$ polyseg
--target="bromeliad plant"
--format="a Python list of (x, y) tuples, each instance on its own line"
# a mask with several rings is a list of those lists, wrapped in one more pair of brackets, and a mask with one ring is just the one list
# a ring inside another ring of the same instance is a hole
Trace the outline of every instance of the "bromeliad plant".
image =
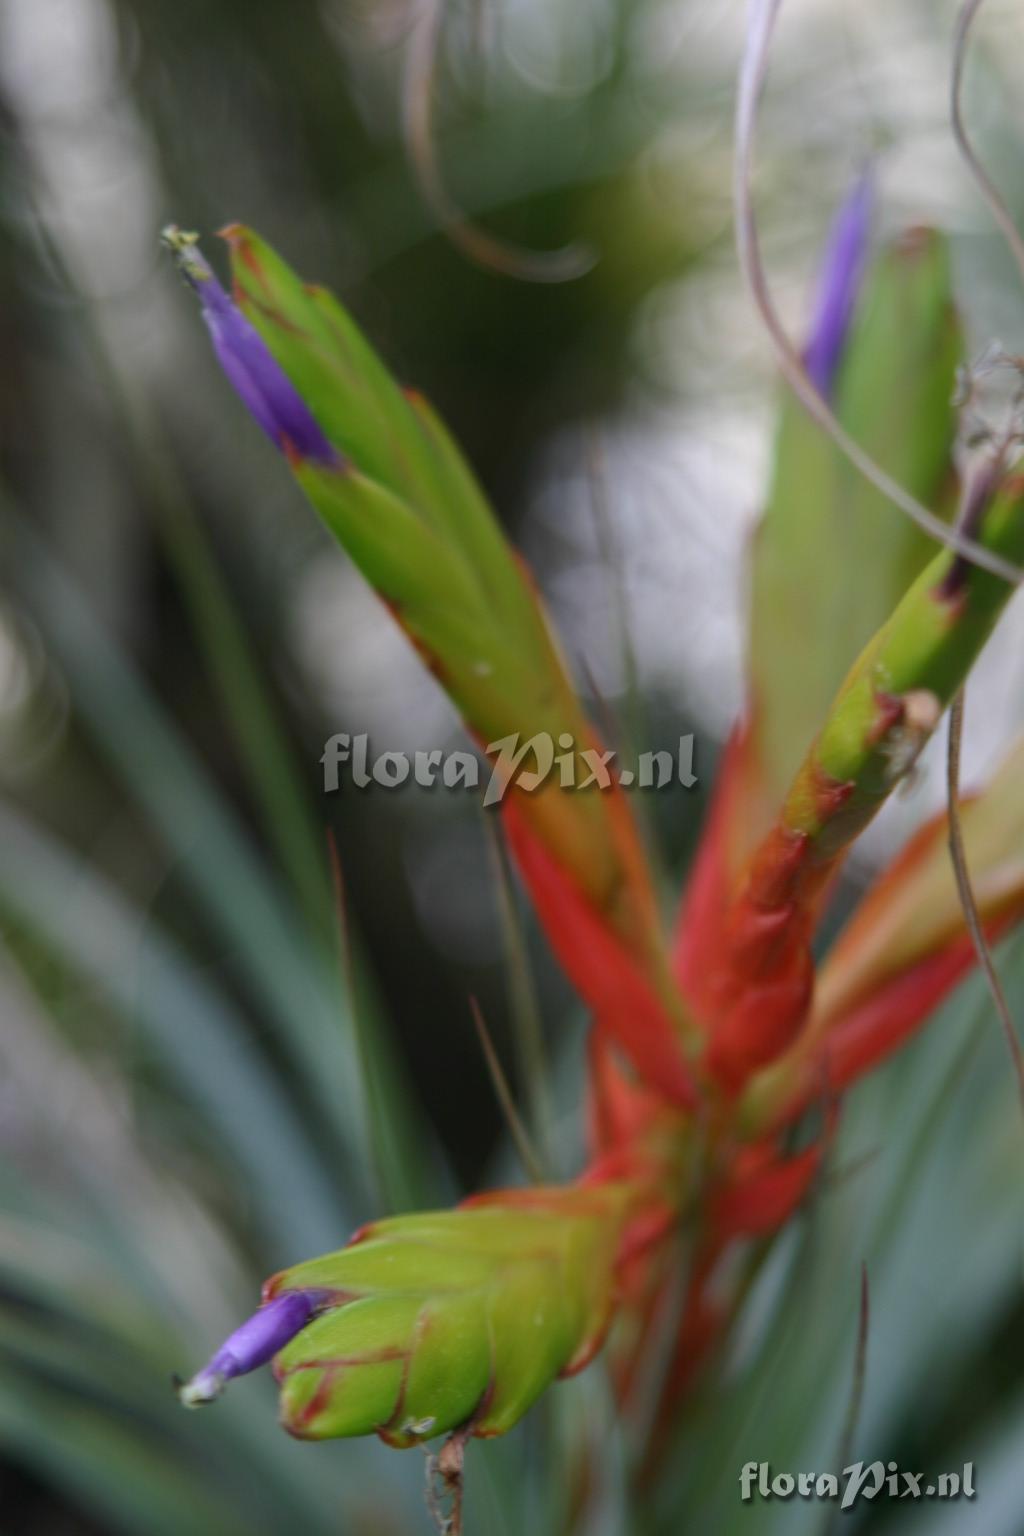
[[(215, 1399), (229, 1380), (273, 1359), (285, 1429), (307, 1439), (376, 1433), (395, 1446), (505, 1433), (555, 1378), (583, 1368), (611, 1331), (613, 1375), (624, 1414), (633, 1408), (652, 1351), (664, 1352), (659, 1320), (676, 1303), (669, 1366), (660, 1372), (654, 1442), (663, 1438), (695, 1373), (707, 1364), (742, 1300), (741, 1246), (778, 1231), (816, 1180), (844, 1091), (909, 1039), (969, 967), (974, 956), (946, 855), (944, 816), (926, 824), (862, 901), (821, 964), (811, 951), (827, 901), (853, 842), (906, 777), (964, 682), (1013, 590), (1010, 582), (946, 547), (938, 552), (854, 469), (794, 400), (782, 404), (771, 496), (754, 546), (748, 705), (731, 738), (674, 935), (663, 924), (640, 840), (621, 789), (590, 786), (584, 753), (600, 750), (525, 566), (507, 544), (469, 467), (425, 400), (398, 387), (341, 306), (326, 290), (306, 286), (252, 230), (229, 227), (233, 293), (224, 291), (192, 237), (172, 228), (165, 237), (199, 301), (223, 369), (336, 539), (354, 560), (454, 703), (481, 749), (546, 732), (580, 757), (575, 788), (511, 784), (500, 809), (506, 836), (549, 941), (592, 1015), (588, 1054), (590, 1160), (574, 1184), (490, 1192), (456, 1207), (370, 1223), (338, 1252), (299, 1264), (267, 1281), (260, 1308), (180, 1392), (189, 1407)], [(962, 532), (1008, 563), (1024, 561), (1024, 465), (1013, 463), (1011, 432), (956, 487), (954, 386), (962, 348), (943, 239), (915, 230), (868, 261), (869, 189), (861, 184), (836, 221), (805, 366), (844, 428), (918, 499), (960, 510)], [(961, 812), (982, 924), (993, 938), (1024, 914), (1024, 872), (1002, 834), (1001, 819), (1015, 771), (1012, 764)], [(688, 1266), (681, 1294), (673, 1278), (680, 1245)]]

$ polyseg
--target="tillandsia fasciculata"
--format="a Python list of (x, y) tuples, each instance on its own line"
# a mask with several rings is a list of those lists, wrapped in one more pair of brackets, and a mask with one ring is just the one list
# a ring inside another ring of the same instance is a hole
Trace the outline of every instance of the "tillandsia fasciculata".
[[(1004, 578), (930, 542), (861, 477), (796, 402), (782, 405), (772, 487), (754, 550), (748, 699), (724, 756), (703, 839), (673, 933), (661, 918), (640, 840), (621, 789), (509, 786), (499, 815), (550, 945), (593, 1016), (587, 1056), (590, 1161), (574, 1184), (484, 1193), (455, 1208), (372, 1222), (336, 1253), (297, 1265), (267, 1282), (261, 1307), (180, 1392), (188, 1406), (213, 1400), (229, 1380), (273, 1358), (285, 1428), (308, 1439), (374, 1433), (401, 1447), (453, 1430), (462, 1436), (503, 1434), (555, 1378), (584, 1366), (610, 1332), (613, 1381), (627, 1415), (649, 1351), (664, 1347), (651, 1321), (669, 1293), (668, 1256), (681, 1231), (691, 1255), (652, 1436), (655, 1450), (697, 1372), (705, 1368), (739, 1305), (735, 1247), (780, 1229), (811, 1187), (844, 1090), (913, 1035), (974, 959), (945, 852), (945, 817), (926, 825), (866, 896), (821, 965), (811, 948), (829, 891), (853, 841), (907, 776), (972, 667), (1013, 590)], [(451, 697), (480, 748), (511, 735), (566, 737), (578, 752), (600, 745), (570, 680), (535, 587), (447, 431), (421, 397), (399, 388), (336, 299), (302, 281), (255, 233), (229, 226), (232, 290), (224, 290), (192, 237), (172, 228), (164, 237), (198, 298), (226, 375), (285, 458), (300, 487)], [(805, 367), (845, 428), (916, 497), (955, 513), (976, 542), (1015, 564), (1024, 560), (1024, 465), (1015, 462), (1012, 431), (957, 483), (953, 397), (962, 348), (945, 244), (938, 232), (916, 229), (871, 255), (872, 189), (863, 180), (839, 214), (826, 257)], [(964, 831), (985, 932), (1000, 935), (1024, 914), (1024, 863), (1002, 820), (1014, 765), (963, 808)]]

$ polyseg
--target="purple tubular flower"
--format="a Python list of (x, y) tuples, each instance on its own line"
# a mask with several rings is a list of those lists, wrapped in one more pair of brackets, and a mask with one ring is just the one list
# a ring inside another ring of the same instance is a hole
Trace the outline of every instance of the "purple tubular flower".
[(833, 219), (823, 260), (810, 339), (804, 351), (804, 364), (811, 381), (822, 395), (830, 395), (858, 295), (867, 252), (869, 229), (874, 198), (871, 175), (865, 172), (856, 183)]
[(287, 456), (337, 466), (342, 459), (258, 333), (221, 285), (197, 244), (197, 237), (170, 225), (162, 232), (163, 243), (170, 249), (184, 278), (196, 292), (219, 361), (234, 389), (267, 435)]
[(203, 1369), (179, 1389), (179, 1398), (184, 1406), (192, 1408), (211, 1402), (220, 1396), (229, 1380), (252, 1371), (264, 1364), (306, 1326), (316, 1310), (330, 1295), (319, 1291), (297, 1291), (282, 1295), (264, 1304), (223, 1343)]

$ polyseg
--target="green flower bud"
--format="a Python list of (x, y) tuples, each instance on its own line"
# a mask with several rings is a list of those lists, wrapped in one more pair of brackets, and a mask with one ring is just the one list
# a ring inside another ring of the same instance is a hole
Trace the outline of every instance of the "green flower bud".
[(273, 1278), (264, 1290), (266, 1302), (294, 1293), (328, 1296), (314, 1317), (274, 1358), (274, 1373), (280, 1385), (283, 1427), (300, 1438), (317, 1439), (377, 1433), (393, 1446), (408, 1446), (471, 1422), (475, 1436), (499, 1435), (512, 1427), (553, 1379), (583, 1366), (599, 1346), (613, 1310), (620, 1245), (629, 1207), (627, 1186), (608, 1185), (487, 1197), (453, 1211), (408, 1215), (372, 1224), (342, 1251), (298, 1265)]

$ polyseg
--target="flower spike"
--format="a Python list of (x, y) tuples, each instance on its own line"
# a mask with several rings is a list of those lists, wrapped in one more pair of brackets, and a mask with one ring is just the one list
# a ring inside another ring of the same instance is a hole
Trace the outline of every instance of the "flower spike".
[(652, 1243), (665, 1229), (665, 1166), (657, 1162), (617, 1178), (478, 1196), (453, 1211), (425, 1212), (382, 1220), (360, 1230), (345, 1249), (285, 1270), (266, 1282), (264, 1306), (227, 1341), (180, 1395), (187, 1407), (214, 1400), (229, 1380), (273, 1358), (280, 1390), (282, 1424), (295, 1437), (314, 1440), (376, 1433), (394, 1447), (408, 1447), (465, 1425), (478, 1437), (498, 1436), (512, 1427), (553, 1379), (581, 1370), (600, 1348), (619, 1297), (619, 1271), (640, 1245)]
[(254, 327), (223, 288), (198, 246), (198, 236), (171, 224), (162, 233), (163, 243), (172, 253), (183, 277), (196, 293), (219, 361), (236, 392), (265, 433), (286, 456), (321, 464), (340, 465), (340, 456)]
[(810, 339), (804, 351), (804, 366), (820, 394), (830, 395), (862, 284), (873, 201), (873, 188), (870, 174), (865, 172), (856, 183), (834, 218), (825, 252)]
[[(711, 1073), (731, 1091), (782, 1055), (806, 1024), (813, 982), (810, 942), (829, 884), (853, 842), (909, 772), (988, 639), (1013, 590), (1004, 580), (974, 566), (964, 568), (957, 555), (945, 550), (928, 564), (851, 668), (784, 799), (774, 825), (751, 858), (727, 918), (714, 981), (717, 1015), (709, 1052)], [(1000, 475), (985, 473), (985, 491), (977, 508), (978, 537), (990, 548), (1015, 560), (1024, 554), (1024, 460)]]
[[(835, 219), (804, 369), (786, 353), (820, 410), (783, 405), (774, 484), (755, 554), (749, 707), (734, 732), (682, 911), (673, 966), (664, 942), (654, 883), (620, 783), (601, 793), (514, 784), (505, 744), (547, 736), (582, 753), (597, 744), (529, 574), (507, 542), (467, 462), (423, 399), (400, 388), (336, 299), (306, 284), (250, 229), (228, 226), (233, 297), (224, 292), (189, 236), (173, 229), (164, 236), (200, 302), (221, 363), (261, 426), (284, 451), (297, 484), (378, 594), (502, 774), (505, 835), (551, 945), (590, 1012), (591, 1159), (576, 1183), (484, 1194), (453, 1209), (398, 1216), (363, 1227), (341, 1251), (293, 1266), (265, 1284), (262, 1305), (180, 1392), (187, 1407), (214, 1400), (229, 1381), (272, 1359), (285, 1430), (305, 1440), (372, 1434), (399, 1448), (451, 1433), (456, 1443), (509, 1430), (551, 1382), (586, 1365), (617, 1318), (611, 1371), (624, 1413), (632, 1411), (634, 1382), (663, 1381), (648, 1444), (647, 1470), (665, 1447), (680, 1395), (712, 1355), (743, 1298), (744, 1274), (733, 1245), (772, 1235), (805, 1199), (826, 1160), (842, 1090), (906, 1040), (973, 960), (944, 860), (942, 819), (925, 829), (862, 906), (818, 972), (813, 945), (825, 898), (851, 844), (905, 777), (982, 649), (1013, 589), (1004, 577), (1024, 556), (1024, 467), (1005, 445), (964, 497), (958, 533), (932, 556), (917, 527), (892, 517), (885, 493), (891, 475), (918, 497), (953, 502), (954, 378), (961, 348), (944, 241), (920, 230), (884, 249), (863, 276), (872, 193), (864, 177)], [(965, 805), (961, 816), (987, 937), (995, 938), (1024, 916), (1015, 766), (993, 792)], [(845, 460), (851, 440), (886, 468), (862, 481)], [(688, 1247), (686, 1294), (677, 1294), (674, 1234)], [(967, 536), (980, 564), (961, 558)]]
[[(292, 474), (336, 540), (357, 565), (452, 701), (508, 791), (501, 805), (507, 830), (556, 954), (589, 1003), (603, 1007), (610, 980), (619, 994), (644, 997), (640, 1018), (622, 1006), (606, 1011), (605, 1025), (638, 1072), (676, 1103), (692, 1099), (684, 1052), (699, 1045), (672, 977), (649, 868), (623, 795), (584, 788), (590, 774), (583, 757), (599, 744), (575, 691), (530, 573), (507, 542), (479, 485), (446, 429), (419, 395), (400, 388), (337, 299), (304, 281), (254, 232), (234, 223), (221, 232), (230, 249), (233, 301), (222, 291), (191, 237), (173, 229), (165, 237), (203, 307), (220, 359), (249, 402), (257, 379), (254, 412), (266, 427), (271, 380), (277, 437), (293, 441), (277, 403), (296, 404), (335, 454), (289, 451)], [(567, 792), (550, 772), (535, 789), (516, 783), (504, 753), (542, 739), (562, 743), (570, 741), (579, 766), (580, 791)], [(586, 924), (597, 965), (582, 955), (572, 916)], [(548, 897), (556, 884), (567, 900), (544, 902), (537, 894), (541, 883)], [(590, 980), (600, 970), (600, 989)]]
[[(772, 482), (753, 548), (749, 653), (751, 782), (746, 783), (741, 811), (751, 843), (762, 833), (852, 662), (935, 551), (910, 521), (894, 516), (890, 504), (875, 486), (859, 476), (795, 398), (781, 400)], [(962, 328), (953, 300), (953, 274), (948, 244), (938, 232), (918, 228), (882, 246), (866, 271), (837, 356), (833, 354), (830, 405), (845, 430), (917, 497), (952, 514), (955, 507), (954, 448), (958, 423), (952, 399), (963, 354)], [(842, 264), (828, 251), (822, 263), (821, 291), (832, 300), (831, 319), (815, 328), (804, 355), (809, 361), (838, 346), (836, 316), (852, 263)], [(839, 220), (845, 222), (859, 202), (856, 189)], [(731, 837), (735, 844), (741, 830), (732, 818)], [(809, 645), (816, 655), (813, 667), (805, 662)]]

